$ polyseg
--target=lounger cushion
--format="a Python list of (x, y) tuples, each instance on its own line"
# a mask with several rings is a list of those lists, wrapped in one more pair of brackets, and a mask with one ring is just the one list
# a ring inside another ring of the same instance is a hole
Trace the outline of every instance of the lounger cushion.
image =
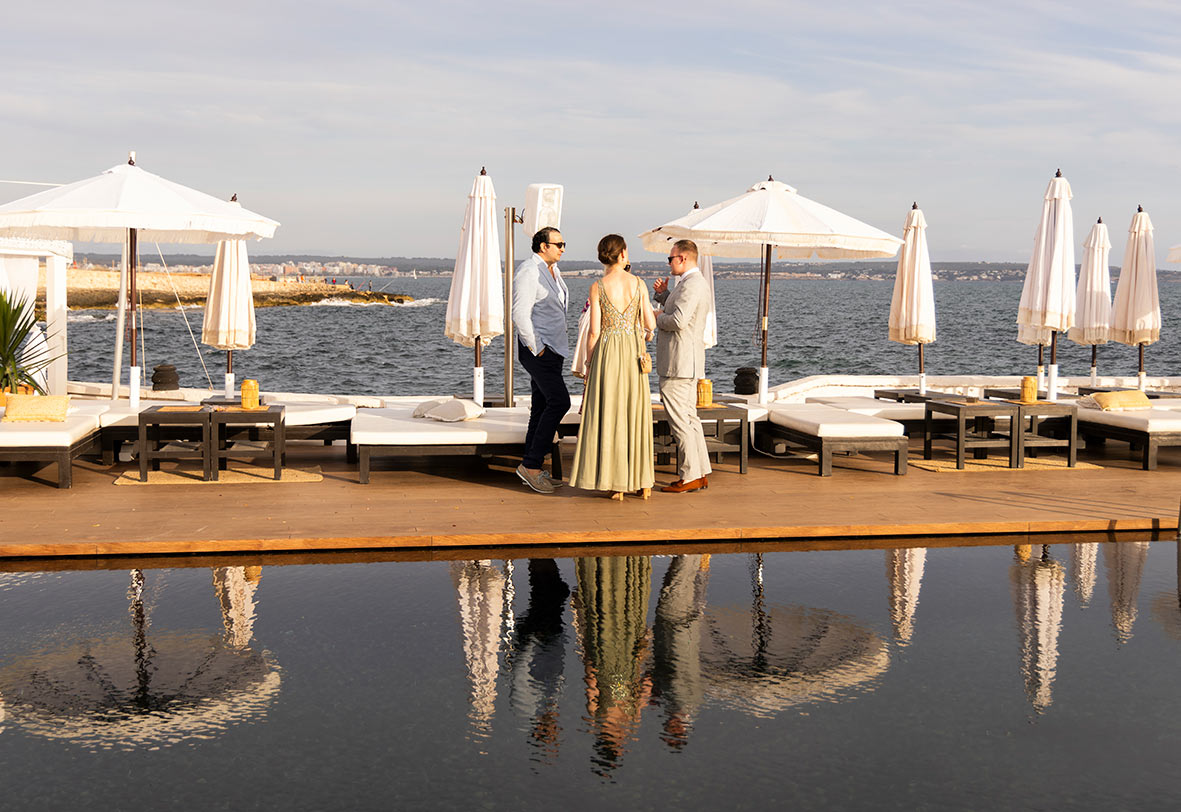
[(0, 419), (4, 422), (62, 422), (66, 420), (70, 400), (69, 396), (14, 394), (7, 394), (4, 415)]
[(0, 424), (0, 447), (7, 448), (29, 447), (40, 448), (66, 448), (99, 430), (99, 420), (97, 416), (80, 414), (66, 417), (63, 422), (21, 422)]
[(455, 423), (446, 423), (416, 419), (411, 416), (415, 404), (391, 408), (360, 410), (352, 420), (351, 441), (359, 445), (467, 445), (523, 443), (528, 429), (529, 411), (523, 408), (489, 408), (482, 417), (473, 420)]
[[(887, 401), (863, 396), (827, 396), (807, 398), (807, 403), (817, 403), (834, 407), (858, 414), (877, 417), (888, 420), (899, 421), (917, 421), (925, 419), (925, 407), (923, 403), (911, 403)], [(936, 415), (935, 420), (944, 420), (947, 415)]]
[(1148, 432), (1181, 432), (1181, 412), (1169, 409), (1150, 408), (1146, 410), (1112, 411), (1104, 411), (1096, 409), (1078, 409), (1078, 417), (1080, 423), (1101, 424)]
[(445, 402), (429, 410), (426, 414), (427, 418), (441, 422), (452, 423), (470, 421), (481, 417), (485, 411), (481, 406), (470, 400), (456, 398)]
[(429, 412), (453, 399), (451, 398), (439, 398), (430, 400), (424, 401), (416, 406), (411, 414), (415, 418), (426, 418)]
[(872, 416), (858, 414), (822, 404), (814, 403), (793, 404), (785, 403), (773, 403), (768, 406), (770, 421), (775, 424), (817, 437), (899, 437), (904, 435), (904, 428), (901, 423)]
[(286, 426), (298, 426), (317, 425), (347, 421), (353, 419), (358, 411), (356, 406), (349, 404), (334, 404), (323, 402), (276, 403), (285, 407), (285, 417), (284, 421)]
[(1104, 411), (1140, 409), (1149, 409), (1153, 407), (1146, 394), (1137, 390), (1123, 390), (1119, 391), (1093, 393), (1091, 396), (1096, 404)]

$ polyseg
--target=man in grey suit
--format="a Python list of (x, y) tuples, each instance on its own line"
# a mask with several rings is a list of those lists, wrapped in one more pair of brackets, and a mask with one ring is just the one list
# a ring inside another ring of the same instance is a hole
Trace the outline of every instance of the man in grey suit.
[(673, 245), (668, 258), (671, 273), (677, 277), (677, 284), (671, 291), (663, 280), (655, 284), (656, 297), (664, 306), (656, 315), (658, 333), (656, 367), (661, 398), (667, 412), (672, 435), (677, 445), (678, 480), (662, 488), (662, 492), (683, 493), (708, 488), (707, 476), (711, 471), (702, 425), (696, 410), (697, 380), (705, 375), (704, 329), (709, 309), (708, 284), (697, 266), (698, 252), (696, 244), (689, 240), (680, 240)]

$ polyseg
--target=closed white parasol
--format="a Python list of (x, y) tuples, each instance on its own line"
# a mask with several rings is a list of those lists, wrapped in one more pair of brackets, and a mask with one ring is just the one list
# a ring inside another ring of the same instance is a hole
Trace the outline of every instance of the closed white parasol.
[(888, 340), (919, 347), (919, 394), (926, 394), (924, 344), (936, 341), (935, 307), (931, 267), (925, 231), (927, 225), (922, 211), (915, 202), (907, 216), (904, 228), (904, 242), (899, 259), (888, 322)]
[[(245, 240), (222, 240), (218, 245), (205, 308), (201, 339), (204, 344), (227, 352), (227, 367), (225, 375), (225, 396), (232, 399), (235, 389), (235, 378), (233, 368), (233, 350), (252, 348), (256, 338), (256, 324), (248, 255)], [(235, 194), (231, 202), (237, 205)]]
[(124, 242), (126, 281), (121, 283), (112, 398), (117, 396), (121, 368), (125, 302), (131, 313), (131, 395), (133, 406), (138, 407), (140, 376), (137, 358), (137, 340), (135, 318), (135, 269), (139, 238), (161, 243), (215, 243), (221, 240), (271, 238), (279, 223), (236, 205), (162, 178), (134, 165), (134, 152), (126, 165), (118, 165), (94, 177), (51, 189), (0, 206), (0, 236), (9, 236), (83, 242)]
[(1051, 352), (1048, 386), (1048, 400), (1057, 401), (1057, 333), (1069, 330), (1074, 325), (1075, 309), (1075, 278), (1073, 224), (1070, 203), (1073, 191), (1059, 169), (1045, 191), (1041, 217), (1035, 234), (1033, 251), (1028, 268), (1018, 310), (1019, 342), (1039, 344), (1039, 378), (1041, 369), (1041, 347), (1044, 343), (1045, 331), (1049, 331)]
[(806, 259), (814, 256), (825, 259), (892, 257), (897, 253), (901, 240), (858, 220), (800, 195), (795, 188), (770, 178), (753, 186), (743, 194), (706, 208), (696, 209), (687, 215), (639, 235), (646, 251), (663, 252), (679, 239), (694, 240), (703, 256), (761, 257), (763, 261), (763, 286), (760, 304), (762, 347), (759, 400), (767, 402), (767, 360), (769, 289), (772, 251), (781, 259)]
[(1075, 343), (1092, 346), (1091, 368), (1092, 385), (1097, 385), (1097, 346), (1108, 342), (1111, 330), (1112, 308), (1109, 257), (1111, 244), (1106, 226), (1100, 217), (1084, 241), (1084, 252), (1076, 294), (1076, 314), (1075, 325), (1069, 329), (1068, 337)]
[(1145, 389), (1144, 346), (1159, 340), (1162, 323), (1157, 282), (1152, 224), (1147, 213), (1140, 206), (1131, 223), (1127, 244), (1114, 299), (1111, 338), (1116, 341), (1139, 348), (1139, 389)]
[(483, 167), (474, 182), (468, 199), (447, 306), (445, 321), (445, 335), (463, 346), (476, 348), (473, 375), (473, 394), (476, 402), (482, 406), (484, 397), (482, 350), (493, 338), (504, 333), (504, 300), (500, 254), (500, 238), (496, 210), (496, 198), (492, 181)]

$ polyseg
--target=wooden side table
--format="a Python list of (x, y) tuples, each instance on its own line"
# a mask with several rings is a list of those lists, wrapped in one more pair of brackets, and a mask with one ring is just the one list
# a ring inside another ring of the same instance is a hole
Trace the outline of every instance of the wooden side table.
[[(923, 437), (924, 443), (924, 459), (931, 460), (933, 455), (933, 441), (940, 439), (948, 439), (954, 441), (957, 469), (964, 469), (966, 452), (971, 449), (975, 458), (980, 459), (985, 457), (989, 448), (1009, 448), (1009, 468), (1020, 467), (1021, 439), (1019, 409), (1016, 404), (997, 401), (927, 400), (925, 406)], [(936, 414), (948, 414), (956, 419), (955, 433), (936, 433), (934, 418)], [(1008, 419), (1010, 430), (1007, 434), (996, 431), (995, 423), (999, 419)]]
[[(1020, 434), (1020, 443), (1017, 467), (1023, 467), (1026, 448), (1066, 448), (1068, 467), (1074, 467), (1077, 459), (1077, 405), (1067, 402), (1052, 402), (1040, 400), (1032, 403), (1018, 402), (1018, 422), (1014, 424), (1013, 432)], [(1056, 425), (1065, 427), (1065, 438), (1040, 433), (1042, 428), (1052, 428)]]
[[(749, 415), (746, 407), (725, 403), (716, 403), (710, 407), (698, 407), (698, 416), (702, 420), (708, 452), (720, 456), (724, 453), (739, 452), (739, 473), (747, 474), (749, 447)], [(655, 452), (660, 463), (665, 465), (675, 453), (676, 445), (669, 428), (667, 413), (662, 404), (653, 406)]]
[[(237, 406), (216, 406), (211, 413), (211, 430), (215, 444), (211, 452), (211, 478), (217, 482), (219, 470), (225, 470), (229, 458), (270, 458), (274, 469), (274, 480), (280, 480), (285, 451), (285, 406), (273, 405), (261, 409), (247, 410)], [(273, 440), (266, 449), (233, 449), (227, 447), (227, 436), (231, 425), (246, 426), (256, 430), (259, 426), (268, 426), (272, 428)]]
[(945, 393), (932, 393), (925, 395), (920, 394), (918, 388), (883, 388), (874, 390), (874, 398), (881, 400), (890, 400), (898, 402), (917, 403), (921, 403), (933, 398), (942, 397), (946, 397)]
[[(211, 477), (211, 433), (210, 410), (206, 407), (155, 405), (140, 412), (138, 427), (138, 451), (141, 481), (147, 482), (149, 468), (159, 470), (159, 459), (202, 459), (202, 479), (208, 481)], [(189, 440), (199, 432), (199, 449), (161, 449), (162, 443), (177, 439)]]

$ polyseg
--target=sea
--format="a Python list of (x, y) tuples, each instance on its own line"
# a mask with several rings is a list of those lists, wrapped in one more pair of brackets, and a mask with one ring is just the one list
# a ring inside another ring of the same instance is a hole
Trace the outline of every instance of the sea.
[[(444, 337), (444, 322), (450, 277), (394, 278), (352, 277), (355, 286), (411, 295), (415, 301), (401, 305), (358, 304), (330, 299), (311, 305), (257, 309), (257, 342), (250, 350), (234, 352), (236, 378), (256, 378), (263, 390), (387, 396), (470, 394), (474, 351)], [(890, 342), (886, 334), (893, 282), (838, 279), (773, 279), (771, 284), (768, 363), (772, 385), (815, 374), (910, 374), (918, 371), (918, 348)], [(1031, 375), (1036, 373), (1037, 349), (1016, 342), (1016, 315), (1021, 292), (1020, 281), (936, 281), (937, 341), (925, 348), (927, 375)], [(222, 386), (226, 353), (199, 344), (203, 309), (145, 310), (143, 317), (141, 366), (149, 377), (155, 364), (174, 364), (184, 387)], [(718, 278), (715, 283), (719, 344), (707, 352), (707, 373), (717, 392), (732, 391), (737, 368), (761, 366), (758, 324), (760, 282), (756, 279)], [(110, 382), (116, 333), (115, 313), (110, 310), (77, 310), (68, 314), (70, 380)], [(1160, 293), (1163, 320), (1162, 339), (1144, 350), (1147, 375), (1176, 375), (1181, 367), (1181, 336), (1176, 329), (1181, 311), (1181, 287), (1162, 274)], [(1138, 348), (1110, 343), (1099, 348), (1100, 375), (1136, 375)], [(1061, 376), (1089, 376), (1091, 349), (1060, 337), (1058, 358)], [(486, 393), (504, 392), (504, 340), (496, 337), (483, 352)], [(592, 278), (567, 276), (571, 342)], [(528, 376), (517, 363), (513, 388), (518, 395), (529, 392)], [(579, 391), (581, 383), (568, 374), (571, 391)]]

